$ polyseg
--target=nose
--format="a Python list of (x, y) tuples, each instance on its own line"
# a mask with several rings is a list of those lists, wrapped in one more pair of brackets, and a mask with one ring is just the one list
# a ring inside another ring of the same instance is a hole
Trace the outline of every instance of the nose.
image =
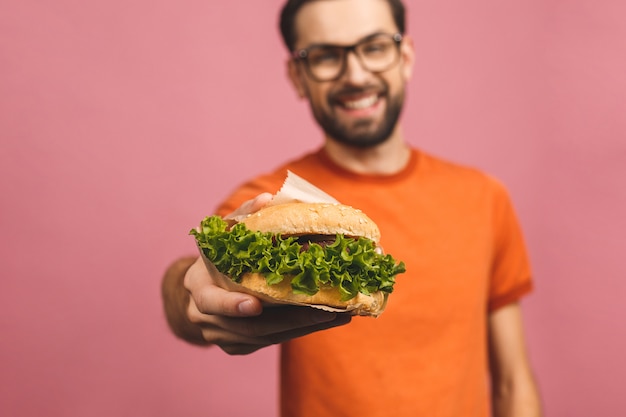
[(364, 84), (370, 76), (371, 72), (364, 68), (364, 67), (360, 60), (354, 51), (349, 51), (346, 56), (345, 68), (344, 73), (342, 78), (351, 84), (358, 85)]

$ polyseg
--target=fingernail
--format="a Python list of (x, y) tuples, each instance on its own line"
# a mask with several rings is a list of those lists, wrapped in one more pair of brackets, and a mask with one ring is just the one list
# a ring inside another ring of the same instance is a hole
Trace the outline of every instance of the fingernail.
[(244, 300), (238, 304), (238, 312), (244, 315), (252, 315), (256, 314), (256, 310), (251, 300)]

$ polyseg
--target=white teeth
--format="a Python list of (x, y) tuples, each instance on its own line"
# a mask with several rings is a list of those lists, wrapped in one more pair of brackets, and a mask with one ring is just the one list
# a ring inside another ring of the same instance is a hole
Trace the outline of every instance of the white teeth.
[(350, 109), (361, 109), (369, 107), (373, 105), (377, 102), (378, 98), (378, 96), (376, 95), (372, 95), (358, 100), (352, 101), (344, 101), (343, 104), (346, 107)]

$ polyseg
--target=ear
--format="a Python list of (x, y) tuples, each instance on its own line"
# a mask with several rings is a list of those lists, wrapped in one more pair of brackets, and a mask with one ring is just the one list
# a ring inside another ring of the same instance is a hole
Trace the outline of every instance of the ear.
[(294, 59), (289, 59), (287, 62), (287, 70), (289, 78), (293, 86), (297, 93), (300, 98), (305, 98), (308, 96), (307, 93), (306, 85), (304, 81), (302, 71), (301, 73), (301, 68), (298, 64)]
[(402, 72), (406, 83), (410, 80), (412, 76), (415, 63), (415, 53), (414, 44), (412, 38), (408, 35), (404, 35), (400, 47), (401, 60), (402, 66)]

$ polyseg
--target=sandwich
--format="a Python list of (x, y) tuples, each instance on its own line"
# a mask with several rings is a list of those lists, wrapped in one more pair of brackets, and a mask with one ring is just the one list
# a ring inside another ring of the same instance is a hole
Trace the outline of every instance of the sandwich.
[(267, 304), (288, 304), (305, 305), (330, 311), (345, 312), (355, 315), (378, 317), (384, 309), (389, 295), (393, 290), (396, 275), (405, 272), (404, 262), (397, 262), (390, 254), (383, 254), (379, 247), (380, 232), (376, 224), (360, 210), (337, 203), (310, 203), (292, 202), (268, 206), (232, 224), (217, 216), (206, 217), (197, 228), (190, 231), (195, 237), (197, 245), (208, 268), (215, 268), (226, 277), (223, 284), (232, 290), (245, 292), (257, 296)]

